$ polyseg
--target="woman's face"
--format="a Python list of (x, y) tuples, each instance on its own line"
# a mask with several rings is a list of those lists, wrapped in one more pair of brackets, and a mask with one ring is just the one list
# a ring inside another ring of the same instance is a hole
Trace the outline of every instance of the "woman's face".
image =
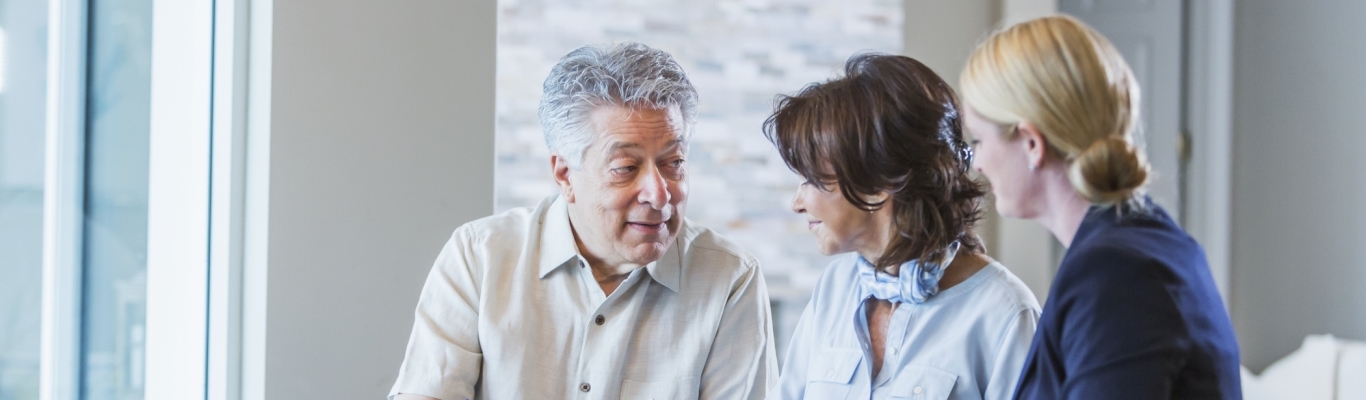
[(995, 196), (996, 209), (1002, 216), (1016, 218), (1032, 218), (1038, 214), (1031, 206), (1037, 204), (1041, 196), (1041, 186), (1035, 182), (1037, 176), (1029, 167), (1030, 163), (1027, 144), (1022, 135), (1007, 135), (1011, 133), (999, 125), (979, 115), (970, 105), (964, 104), (965, 114), (964, 124), (967, 131), (971, 134), (975, 155), (972, 167), (988, 179), (992, 192)]
[(808, 224), (808, 229), (815, 235), (820, 252), (825, 255), (830, 255), (855, 251), (869, 255), (880, 253), (882, 247), (881, 226), (886, 224), (884, 213), (891, 208), (886, 206), (874, 212), (859, 209), (845, 199), (840, 191), (838, 182), (826, 182), (823, 189), (819, 183), (807, 182), (800, 186), (792, 204), (792, 210), (799, 214), (805, 214)]

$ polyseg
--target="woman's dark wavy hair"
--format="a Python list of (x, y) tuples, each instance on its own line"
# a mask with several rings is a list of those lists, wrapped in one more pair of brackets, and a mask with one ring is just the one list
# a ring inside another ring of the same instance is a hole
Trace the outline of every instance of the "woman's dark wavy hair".
[[(938, 263), (953, 240), (960, 241), (963, 250), (984, 254), (984, 246), (972, 227), (982, 218), (981, 201), (986, 189), (969, 175), (973, 152), (964, 140), (958, 101), (952, 88), (925, 65), (909, 57), (869, 53), (855, 55), (846, 62), (844, 77), (807, 86), (794, 96), (778, 96), (775, 113), (763, 124), (765, 135), (778, 149), (787, 166), (824, 191), (835, 181), (846, 201), (861, 209), (872, 211), (892, 204), (892, 226), (896, 233), (875, 265), (881, 269), (913, 260)], [(891, 196), (876, 203), (867, 200), (884, 191)]]

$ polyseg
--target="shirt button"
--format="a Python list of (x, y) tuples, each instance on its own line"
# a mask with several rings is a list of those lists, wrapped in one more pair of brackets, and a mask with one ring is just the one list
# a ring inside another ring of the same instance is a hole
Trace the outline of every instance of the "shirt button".
[(588, 392), (591, 390), (591, 386), (587, 383), (586, 382), (580, 384), (579, 389), (583, 392)]
[(915, 386), (913, 389), (913, 393), (916, 394), (920, 394), (923, 392), (923, 388), (920, 386)]
[(595, 319), (595, 323), (598, 325), (603, 325), (605, 322), (605, 317), (601, 315), (597, 315)]
[(889, 352), (893, 355), (896, 355), (898, 351), (898, 349), (894, 347), (890, 349), (891, 351)]
[(827, 378), (829, 379), (833, 379), (835, 375), (835, 370), (831, 369), (827, 372)]

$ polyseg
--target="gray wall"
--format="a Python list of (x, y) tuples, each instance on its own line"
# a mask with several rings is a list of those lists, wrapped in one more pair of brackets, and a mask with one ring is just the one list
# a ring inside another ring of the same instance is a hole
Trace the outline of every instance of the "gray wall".
[(1366, 119), (1361, 118), (1366, 105), (1366, 49), (1359, 41), (1366, 31), (1359, 18), (1366, 13), (1366, 2), (1254, 0), (1236, 3), (1235, 41), (1232, 257), (1232, 310), (1245, 364), (1256, 371), (1297, 348), (1306, 334), (1325, 333), (1366, 341), (1366, 217), (1361, 208), (1366, 202)]
[(490, 214), (493, 209), (494, 99), (496, 10), (494, 1), (411, 0), (397, 3), (361, 0), (294, 0), (274, 2), (270, 107), (268, 277), (266, 305), (264, 395), (266, 399), (379, 399), (387, 394), (401, 362), (421, 285), (444, 241), (459, 224)]

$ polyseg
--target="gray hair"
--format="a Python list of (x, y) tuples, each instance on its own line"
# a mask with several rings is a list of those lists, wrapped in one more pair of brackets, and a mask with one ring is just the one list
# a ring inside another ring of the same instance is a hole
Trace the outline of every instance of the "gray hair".
[(547, 145), (551, 151), (565, 157), (571, 167), (578, 168), (593, 135), (589, 125), (589, 115), (597, 106), (614, 105), (635, 109), (668, 109), (677, 106), (683, 118), (682, 140), (686, 143), (691, 134), (697, 110), (698, 94), (681, 67), (668, 53), (633, 41), (611, 46), (583, 46), (565, 55), (554, 67), (544, 82), (538, 114)]

